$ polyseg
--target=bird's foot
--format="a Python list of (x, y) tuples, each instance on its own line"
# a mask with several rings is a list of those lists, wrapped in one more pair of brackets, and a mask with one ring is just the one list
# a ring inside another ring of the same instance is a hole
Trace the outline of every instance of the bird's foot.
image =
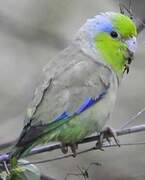
[(76, 150), (78, 149), (78, 144), (74, 143), (70, 145), (70, 148), (72, 152), (74, 158), (75, 158), (77, 154)]
[(61, 145), (61, 150), (63, 154), (67, 154), (68, 152), (68, 145), (67, 145), (63, 143)]
[(78, 145), (76, 143), (70, 144), (64, 144), (62, 143), (61, 149), (62, 153), (67, 154), (68, 152), (68, 148), (69, 146), (72, 152), (73, 157), (76, 157), (77, 154), (76, 151), (78, 149)]
[(128, 75), (129, 72), (129, 66), (125, 64), (123, 73), (127, 72)]
[(116, 132), (113, 128), (108, 126), (107, 128), (106, 126), (100, 134), (98, 142), (96, 143), (96, 147), (103, 151), (105, 150), (102, 148), (104, 140), (105, 138), (110, 145), (111, 145), (111, 139), (109, 138), (113, 137), (114, 140), (116, 145), (120, 147), (120, 145)]

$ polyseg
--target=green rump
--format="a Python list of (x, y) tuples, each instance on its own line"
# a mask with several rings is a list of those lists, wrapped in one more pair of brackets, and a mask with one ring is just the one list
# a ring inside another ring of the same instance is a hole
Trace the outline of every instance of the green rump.
[(132, 20), (128, 17), (121, 14), (116, 14), (118, 15), (111, 16), (110, 19), (113, 25), (114, 29), (119, 35), (119, 37), (117, 38), (112, 38), (109, 32), (101, 32), (96, 35), (94, 41), (95, 46), (101, 53), (105, 61), (118, 73), (123, 73), (124, 69), (124, 66), (126, 62), (126, 54), (128, 50), (128, 47), (124, 40), (126, 40), (133, 37), (137, 35), (137, 32), (136, 27)]

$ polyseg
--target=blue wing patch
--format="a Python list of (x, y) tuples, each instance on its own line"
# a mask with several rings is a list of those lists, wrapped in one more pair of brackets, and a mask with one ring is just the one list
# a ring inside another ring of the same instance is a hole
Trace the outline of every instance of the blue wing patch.
[(61, 120), (64, 119), (68, 119), (70, 116), (68, 112), (64, 111), (64, 112), (57, 116), (54, 120), (55, 121)]
[(59, 115), (53, 120), (56, 121), (67, 119), (66, 120), (73, 117), (73, 116), (78, 115), (86, 110), (102, 99), (106, 95), (108, 88), (106, 89), (96, 97), (95, 98), (89, 97), (83, 102), (80, 106), (74, 113), (70, 114), (69, 113), (65, 111)]
[(87, 109), (95, 103), (95, 100), (91, 97), (90, 97), (86, 99), (76, 111), (75, 114), (79, 114)]
[(93, 105), (104, 97), (107, 91), (102, 92), (99, 96), (98, 96), (95, 98), (90, 97), (85, 100), (75, 113), (76, 114), (78, 115), (79, 114), (91, 107)]

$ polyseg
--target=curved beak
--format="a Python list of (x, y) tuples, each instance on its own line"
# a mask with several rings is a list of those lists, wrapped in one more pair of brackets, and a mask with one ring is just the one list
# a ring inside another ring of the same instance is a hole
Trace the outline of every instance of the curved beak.
[(131, 64), (132, 60), (133, 60), (134, 54), (137, 48), (137, 44), (136, 37), (135, 36), (125, 41), (126, 45), (127, 43), (128, 51), (128, 57), (127, 58), (128, 64)]
[(128, 48), (127, 57), (126, 55), (127, 64), (125, 64), (124, 73), (126, 70), (128, 74), (129, 70), (129, 66), (127, 65), (131, 64), (132, 61), (134, 56), (135, 50), (136, 52), (137, 44), (136, 37), (133, 37), (125, 41), (126, 44)]
[(125, 41), (126, 45), (127, 44), (129, 51), (132, 51), (130, 52), (135, 53), (137, 47), (137, 43), (136, 38), (135, 36)]

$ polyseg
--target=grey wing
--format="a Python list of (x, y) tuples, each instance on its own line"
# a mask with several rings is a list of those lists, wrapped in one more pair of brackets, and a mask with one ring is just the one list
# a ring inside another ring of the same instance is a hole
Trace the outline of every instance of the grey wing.
[(45, 93), (44, 92), (48, 91), (52, 81), (55, 77), (62, 73), (67, 69), (68, 69), (75, 64), (78, 60), (78, 59), (80, 55), (80, 61), (82, 60), (80, 50), (74, 46), (70, 46), (63, 51), (57, 56), (51, 60), (49, 62), (44, 68), (40, 78), (39, 84), (34, 93), (34, 96), (32, 101), (29, 105), (28, 109), (27, 110), (26, 117), (24, 122), (24, 126), (30, 123), (31, 119), (31, 118), (35, 112), (38, 106), (40, 105)]
[(110, 86), (111, 81), (112, 73), (109, 68), (103, 65), (92, 60), (80, 52), (75, 55), (75, 63), (70, 66), (66, 66), (62, 71), (60, 71), (46, 81), (45, 79), (42, 89), (41, 85), (37, 90), (33, 103), (33, 106), (27, 111), (31, 111), (30, 119), (27, 123), (31, 122), (31, 126), (48, 124), (56, 119), (66, 111), (69, 115), (72, 115), (83, 106), (87, 99), (91, 98), (95, 100), (105, 94), (108, 90)]

